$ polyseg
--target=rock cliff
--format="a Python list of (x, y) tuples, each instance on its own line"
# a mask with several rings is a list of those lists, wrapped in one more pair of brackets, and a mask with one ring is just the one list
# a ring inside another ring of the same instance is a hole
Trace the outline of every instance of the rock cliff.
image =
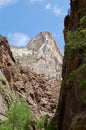
[(71, 3), (70, 14), (66, 16), (65, 21), (65, 27), (64, 31), (65, 41), (66, 42), (65, 47), (65, 52), (63, 64), (62, 77), (63, 79), (60, 94), (60, 96), (58, 108), (56, 113), (56, 117), (58, 120), (58, 129), (61, 130), (86, 130), (86, 0), (71, 0)]
[(57, 80), (61, 80), (61, 75), (62, 67), (63, 57), (59, 48), (54, 40), (52, 36), (49, 32), (42, 32), (40, 33), (28, 43), (27, 48), (21, 48), (11, 47), (11, 51), (13, 52), (14, 57), (18, 64), (19, 63), (25, 65), (29, 67), (35, 72), (38, 74), (43, 74), (49, 79)]
[[(0, 120), (4, 120), (8, 117), (6, 117), (7, 110), (8, 112), (9, 105), (12, 99), (17, 95), (18, 95), (21, 97), (23, 97), (30, 106), (34, 113), (36, 118), (38, 118), (43, 115), (46, 114), (47, 114), (50, 116), (51, 116), (55, 113), (55, 109), (56, 109), (59, 92), (60, 85), (60, 81), (57, 81), (59, 82), (55, 84), (58, 86), (53, 85), (53, 87), (44, 76), (39, 74), (39, 75), (35, 73), (29, 68), (28, 67), (23, 65), (17, 64), (16, 63), (15, 59), (14, 59), (7, 40), (5, 37), (0, 36)], [(58, 93), (58, 95), (55, 94)]]

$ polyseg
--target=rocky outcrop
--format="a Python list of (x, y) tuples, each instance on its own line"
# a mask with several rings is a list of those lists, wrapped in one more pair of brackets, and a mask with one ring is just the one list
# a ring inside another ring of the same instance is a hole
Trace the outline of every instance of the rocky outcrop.
[[(55, 112), (58, 96), (55, 94), (58, 93), (59, 95), (60, 81), (58, 81), (57, 87), (53, 85), (53, 87), (43, 75), (39, 75), (35, 73), (26, 66), (18, 64), (17, 65), (14, 59), (11, 50), (10, 52), (10, 47), (6, 38), (1, 36), (0, 37), (0, 119), (3, 120), (2, 118), (6, 119), (5, 118), (5, 117), (2, 117), (1, 113), (5, 116), (5, 114), (9, 107), (10, 101), (12, 99), (16, 96), (14, 95), (18, 95), (21, 97), (25, 98), (25, 99), (31, 107), (34, 113), (36, 118), (38, 118), (43, 115), (46, 114), (47, 114), (50, 116), (52, 116)], [(6, 105), (5, 103), (6, 101)]]
[[(0, 121), (6, 120), (7, 119), (6, 114), (8, 110), (8, 107), (7, 107), (9, 103), (11, 97), (9, 96), (11, 95), (7, 93), (7, 90), (9, 90), (9, 85), (8, 84), (4, 76), (0, 70)], [(9, 92), (10, 92), (11, 91), (9, 91)]]
[(61, 80), (61, 75), (62, 67), (63, 57), (59, 48), (54, 40), (52, 36), (49, 32), (42, 32), (40, 33), (28, 43), (27, 48), (21, 48), (11, 47), (11, 51), (12, 51), (16, 61), (21, 64), (25, 65), (29, 67), (35, 72), (38, 74), (43, 74), (49, 79), (57, 80)]
[(65, 53), (64, 57), (63, 66), (62, 78), (63, 78), (60, 95), (59, 103), (58, 108), (56, 113), (56, 117), (58, 120), (58, 129), (61, 130), (86, 130), (86, 1), (84, 0), (71, 0), (71, 4), (70, 15), (68, 15), (65, 19), (65, 28), (64, 32), (66, 44), (65, 47)]

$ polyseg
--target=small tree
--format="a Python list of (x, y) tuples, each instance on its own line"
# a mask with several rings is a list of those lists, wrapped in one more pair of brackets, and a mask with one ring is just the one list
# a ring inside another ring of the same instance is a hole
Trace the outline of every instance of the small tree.
[(31, 112), (30, 108), (26, 102), (21, 98), (17, 97), (13, 102), (11, 105), (10, 109), (8, 113), (8, 118), (10, 125), (11, 123), (12, 129), (12, 130), (16, 130), (14, 129), (19, 130), (24, 130), (25, 129), (27, 125), (31, 125), (33, 121), (34, 121), (32, 112)]

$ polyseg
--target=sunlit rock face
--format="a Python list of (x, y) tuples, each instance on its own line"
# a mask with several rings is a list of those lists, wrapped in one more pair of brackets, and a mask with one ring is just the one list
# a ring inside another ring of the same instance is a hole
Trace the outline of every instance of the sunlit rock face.
[(58, 126), (58, 130), (86, 130), (86, 1), (84, 0), (71, 0), (71, 6), (70, 11), (71, 9), (70, 15), (66, 16), (65, 21), (65, 26), (64, 33), (66, 45), (65, 46), (65, 51), (63, 65), (62, 73), (62, 77), (63, 79), (60, 93), (59, 104), (57, 109), (56, 116)]
[[(25, 100), (31, 108), (36, 118), (38, 119), (45, 114), (46, 114), (50, 117), (52, 117), (55, 113), (55, 112), (57, 105), (59, 93), (60, 87), (61, 82), (57, 80), (58, 81), (51, 81), (52, 83), (49, 82), (44, 75), (37, 74), (32, 71), (29, 67), (24, 65), (25, 64), (17, 64), (14, 58), (10, 49), (10, 47), (6, 38), (1, 36), (0, 37), (0, 120), (6, 120), (7, 118), (7, 112), (9, 109), (10, 104), (16, 96), (19, 96), (25, 99)], [(26, 52), (26, 48), (22, 50), (24, 51), (25, 50), (24, 54), (27, 55), (28, 51), (28, 49)], [(23, 53), (20, 48), (18, 55), (19, 53), (20, 55), (20, 57)]]
[(38, 74), (43, 74), (49, 79), (57, 80), (61, 80), (61, 73), (62, 67), (63, 57), (59, 48), (54, 40), (52, 36), (49, 32), (42, 32), (40, 33), (34, 38), (29, 42), (26, 48), (14, 48), (12, 47), (11, 49), (15, 58), (16, 61), (24, 65), (26, 65), (32, 69), (32, 70)]

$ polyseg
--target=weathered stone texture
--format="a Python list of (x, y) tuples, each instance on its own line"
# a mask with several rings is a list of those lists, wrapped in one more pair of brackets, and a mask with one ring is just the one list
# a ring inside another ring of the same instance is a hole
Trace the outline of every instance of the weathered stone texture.
[(65, 26), (64, 33), (66, 45), (65, 46), (65, 52), (63, 64), (62, 77), (63, 78), (60, 95), (59, 103), (58, 108), (56, 113), (56, 117), (58, 121), (58, 129), (61, 130), (86, 130), (86, 1), (84, 0), (71, 0), (71, 13), (65, 19)]

